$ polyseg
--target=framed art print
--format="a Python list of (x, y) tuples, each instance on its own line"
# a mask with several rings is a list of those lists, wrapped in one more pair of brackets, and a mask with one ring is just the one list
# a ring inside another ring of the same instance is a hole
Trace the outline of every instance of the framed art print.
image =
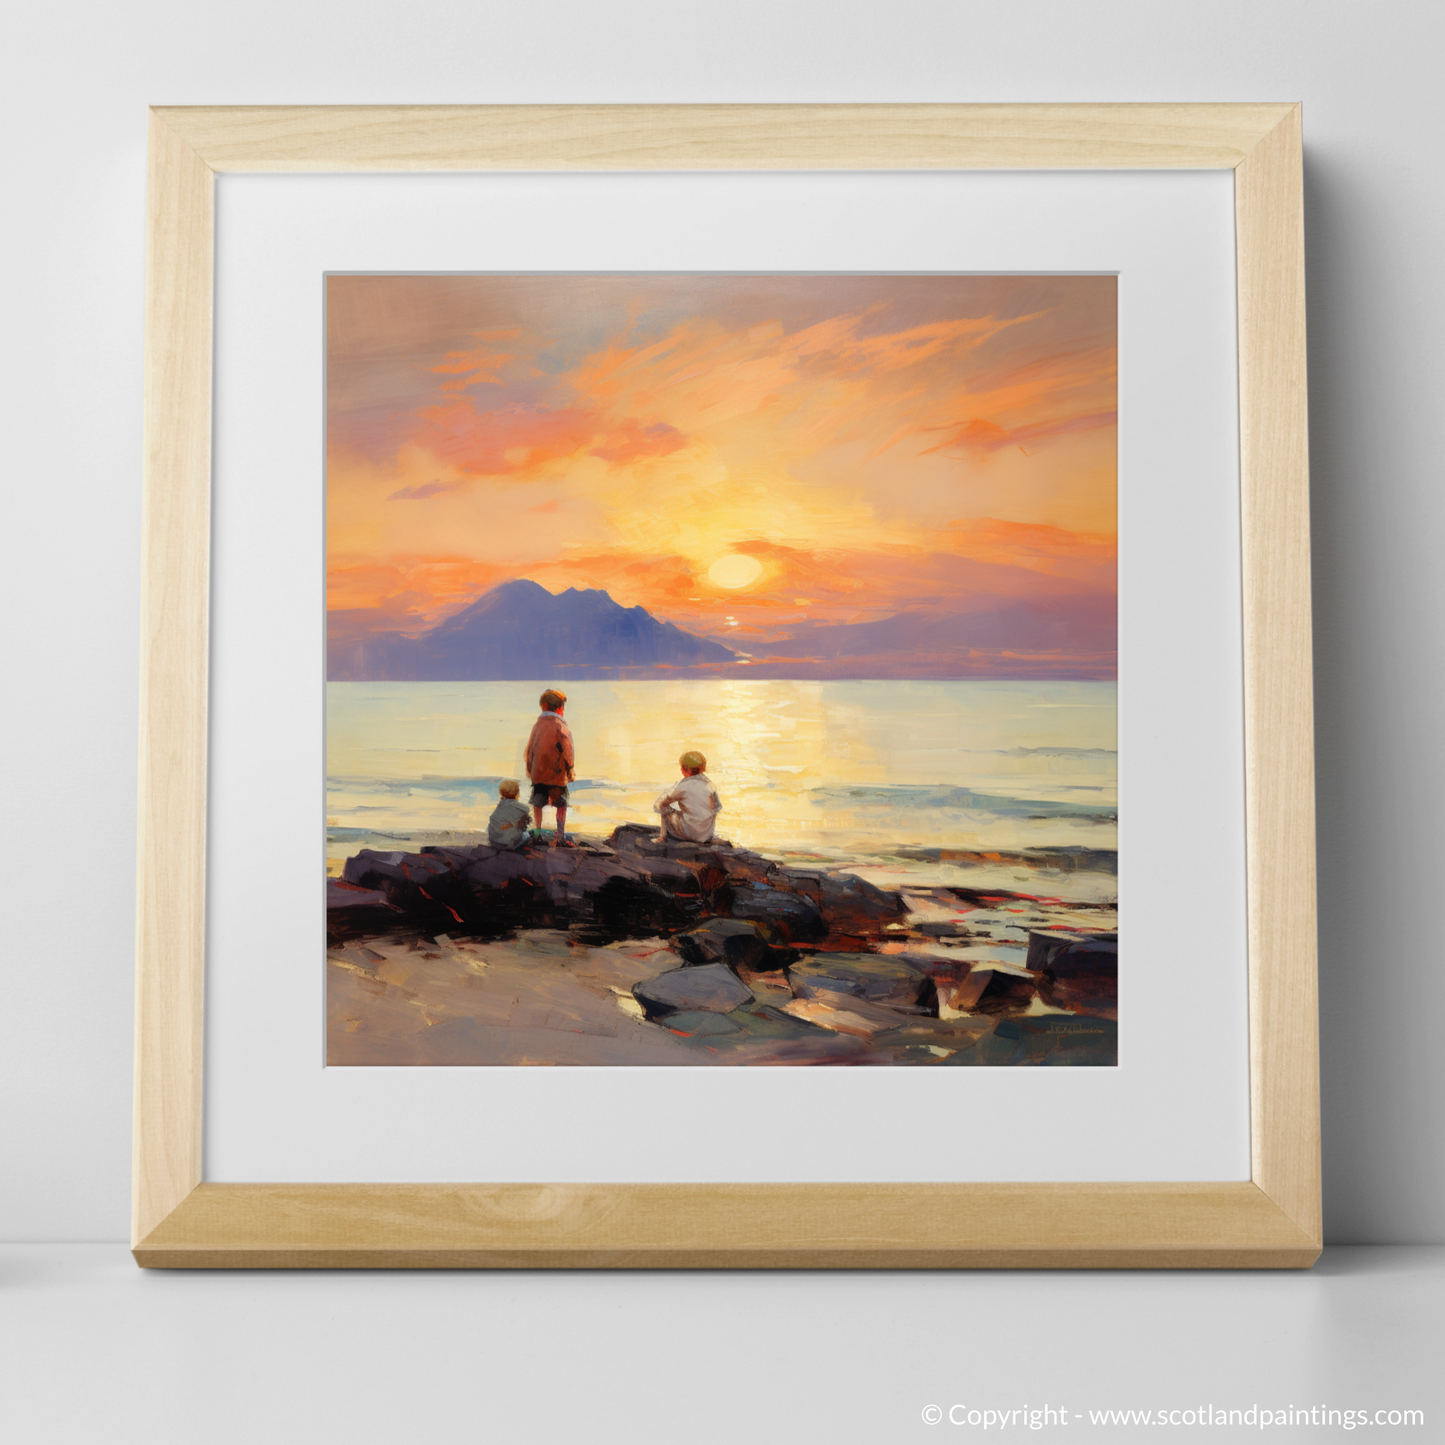
[(332, 275), (327, 278), (328, 758), (328, 1065), (1037, 1066), (1117, 1063), (1115, 432), (1116, 277), (1105, 275), (523, 275)]
[[(1318, 1252), (1298, 110), (1289, 106), (179, 109), (153, 112), (148, 397), (148, 608), (143, 745), (135, 1250), (141, 1264), (630, 1265), (1308, 1264)], [(251, 172), (227, 182), (212, 220), (214, 170)], [(214, 473), (214, 572), (203, 545)]]

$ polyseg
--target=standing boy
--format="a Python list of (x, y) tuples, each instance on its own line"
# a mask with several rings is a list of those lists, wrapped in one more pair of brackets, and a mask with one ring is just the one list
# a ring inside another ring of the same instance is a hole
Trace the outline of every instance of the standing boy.
[(568, 796), (567, 784), (575, 778), (573, 738), (563, 716), (567, 696), (549, 688), (540, 697), (541, 714), (534, 724), (525, 749), (524, 762), (526, 773), (533, 786), (530, 799), (537, 831), (542, 829), (544, 808), (550, 806), (556, 811), (556, 833), (553, 846), (571, 846), (564, 834)]

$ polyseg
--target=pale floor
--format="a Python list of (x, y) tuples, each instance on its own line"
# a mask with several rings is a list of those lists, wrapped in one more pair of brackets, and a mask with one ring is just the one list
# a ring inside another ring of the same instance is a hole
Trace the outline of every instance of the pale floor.
[[(1445, 1308), (1445, 1247), (1333, 1247), (1312, 1272), (1246, 1273), (310, 1273), (140, 1272), (120, 1245), (0, 1245), (0, 1436), (16, 1445), (295, 1441), (315, 1445), (409, 1442), (677, 1442), (864, 1442), (1025, 1437), (1122, 1441), (1351, 1438), (1340, 1425), (1181, 1427), (1090, 1425), (1089, 1409), (1306, 1408), (1425, 1411), (1423, 1426), (1366, 1426), (1366, 1439), (1445, 1439), (1445, 1380), (1438, 1365)], [(923, 1421), (925, 1406), (1008, 1409), (1065, 1408), (1069, 1424), (1001, 1431)]]

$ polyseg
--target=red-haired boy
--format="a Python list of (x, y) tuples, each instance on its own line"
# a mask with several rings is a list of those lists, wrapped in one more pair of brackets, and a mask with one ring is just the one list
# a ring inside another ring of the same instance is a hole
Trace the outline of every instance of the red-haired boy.
[(544, 807), (550, 806), (556, 811), (556, 832), (553, 846), (571, 846), (565, 835), (565, 824), (569, 794), (567, 784), (574, 779), (574, 750), (571, 732), (563, 717), (567, 695), (549, 688), (540, 697), (541, 714), (534, 723), (524, 754), (525, 772), (533, 785), (530, 800), (537, 830), (542, 828)]

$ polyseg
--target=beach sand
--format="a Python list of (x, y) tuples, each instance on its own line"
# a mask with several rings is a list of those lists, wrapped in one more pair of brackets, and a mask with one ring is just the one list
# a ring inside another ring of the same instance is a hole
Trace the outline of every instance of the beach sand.
[[(970, 1066), (1112, 1065), (1117, 1059), (1113, 1020), (1053, 1007), (1040, 996), (1038, 976), (1027, 968), (1031, 935), (1110, 938), (1117, 927), (1112, 876), (1101, 871), (1032, 867), (1006, 861), (903, 858), (831, 874), (863, 873), (882, 888), (899, 891), (906, 913), (849, 957), (804, 946), (793, 951), (790, 968), (732, 969), (748, 994), (734, 1008), (684, 1010), (649, 1020), (633, 988), (682, 965), (677, 943), (663, 936), (600, 941), (587, 930), (531, 927), (494, 939), (407, 930), (335, 940), (327, 957), (328, 1065)], [(902, 1007), (842, 991), (871, 969), (918, 977), (926, 1007)], [(828, 978), (829, 959), (845, 962), (846, 983)]]

